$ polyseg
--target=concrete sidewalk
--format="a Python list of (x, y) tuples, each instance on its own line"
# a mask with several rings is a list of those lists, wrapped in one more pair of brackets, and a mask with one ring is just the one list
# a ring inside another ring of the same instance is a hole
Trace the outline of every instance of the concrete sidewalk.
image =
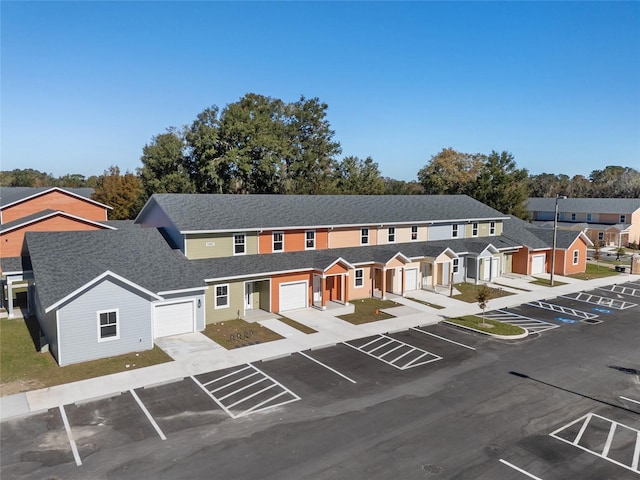
[[(398, 296), (390, 295), (391, 299), (404, 306), (391, 309), (396, 318), (359, 325), (353, 325), (334, 316), (330, 310), (322, 312), (314, 309), (309, 309), (287, 312), (287, 316), (318, 331), (307, 335), (288, 334), (281, 340), (229, 350), (220, 347), (211, 341), (211, 348), (206, 348), (209, 339), (197, 341), (202, 347), (195, 348), (187, 355), (179, 355), (177, 347), (174, 353), (175, 361), (158, 365), (46, 388), (0, 398), (0, 420), (24, 415), (90, 399), (109, 396), (140, 387), (169, 382), (211, 371), (287, 355), (301, 351), (320, 348), (371, 335), (436, 323), (446, 318), (480, 313), (477, 304), (459, 301), (442, 294), (422, 290), (411, 293), (411, 297), (443, 307), (438, 309)], [(490, 300), (488, 306), (489, 310), (514, 306), (527, 302), (544, 299), (609, 285), (624, 283), (634, 279), (640, 280), (637, 275), (621, 274), (616, 276), (585, 281), (556, 276), (556, 280), (567, 284), (550, 287), (535, 285), (518, 278), (501, 278), (496, 286), (504, 288), (517, 294)], [(161, 339), (169, 352), (186, 339), (175, 338)]]

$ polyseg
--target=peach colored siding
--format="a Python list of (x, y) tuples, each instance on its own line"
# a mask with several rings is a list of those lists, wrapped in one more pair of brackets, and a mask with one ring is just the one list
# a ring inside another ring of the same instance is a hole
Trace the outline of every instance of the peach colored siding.
[(0, 258), (21, 256), (23, 247), (25, 233), (28, 231), (35, 232), (68, 231), (95, 230), (102, 229), (81, 221), (60, 216), (54, 216), (35, 223), (30, 224), (18, 229), (12, 230), (4, 234), (0, 235)]
[(83, 199), (58, 191), (53, 191), (48, 193), (29, 199), (11, 206), (2, 210), (2, 223), (6, 223), (47, 209), (60, 210), (75, 216), (95, 221), (103, 221), (107, 220), (107, 209)]
[(343, 264), (337, 263), (334, 265), (325, 272), (326, 275), (334, 275), (343, 274), (347, 272), (349, 270), (342, 265)]
[[(352, 247), (361, 246), (361, 227), (356, 227), (354, 228), (335, 229), (329, 233), (329, 248), (335, 248)], [(368, 245), (377, 245), (377, 230), (374, 228), (369, 228), (369, 241)]]
[(363, 283), (362, 287), (355, 287), (355, 270), (351, 270), (349, 274), (348, 281), (348, 295), (347, 300), (351, 301), (352, 300), (367, 298), (372, 297), (372, 279), (371, 275), (372, 269), (369, 267), (362, 267), (363, 273)]
[[(571, 246), (570, 248), (563, 252), (565, 254), (564, 263), (564, 275), (569, 275), (584, 272), (586, 268), (586, 261), (587, 245), (581, 238), (577, 238)], [(576, 249), (578, 252), (578, 264), (574, 265), (573, 262), (573, 253)], [(559, 258), (556, 258), (556, 263), (558, 263)]]

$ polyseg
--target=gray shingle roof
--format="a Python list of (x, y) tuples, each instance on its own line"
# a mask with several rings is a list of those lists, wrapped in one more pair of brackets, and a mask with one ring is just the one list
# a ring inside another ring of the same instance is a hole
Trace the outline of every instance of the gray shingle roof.
[[(5, 223), (0, 226), (0, 233), (3, 233), (18, 226), (36, 222), (43, 219), (53, 216), (63, 216), (69, 218), (75, 218), (63, 211), (58, 210), (46, 209), (24, 217)], [(89, 223), (95, 225), (101, 225), (105, 227), (110, 226), (107, 222), (98, 222), (94, 220), (82, 219), (75, 217), (79, 223), (80, 222)]]
[[(567, 198), (558, 200), (558, 207), (560, 212), (579, 213), (600, 213), (629, 214), (640, 209), (640, 198)], [(552, 212), (555, 210), (555, 198), (529, 198), (527, 201), (527, 210), (531, 212), (535, 211)]]
[(20, 201), (27, 198), (47, 191), (56, 188), (60, 190), (69, 192), (74, 194), (91, 200), (91, 196), (94, 192), (94, 188), (69, 188), (47, 187), (2, 187), (0, 190), (0, 207)]
[[(526, 246), (532, 249), (547, 249), (552, 247), (553, 239), (553, 230), (536, 226), (516, 217), (512, 217), (504, 222), (503, 235), (522, 245)], [(569, 248), (576, 238), (580, 235), (581, 231), (571, 230), (563, 230), (557, 229), (556, 244), (557, 248), (564, 249)]]
[(0, 258), (0, 268), (3, 273), (12, 272), (24, 272), (32, 270), (31, 262), (29, 257), (7, 257), (5, 258)]
[(236, 195), (173, 194), (154, 194), (136, 220), (142, 222), (145, 212), (155, 204), (162, 209), (181, 232), (196, 231), (270, 229), (293, 227), (317, 227), (324, 226), (393, 224), (506, 218), (504, 214), (465, 195), (406, 195), (402, 196), (382, 195), (366, 196), (356, 195)]
[(178, 252), (172, 250), (157, 230), (152, 228), (130, 228), (122, 230), (105, 230), (74, 232), (27, 232), (26, 239), (41, 303), (46, 308), (88, 283), (106, 271), (110, 271), (152, 292), (169, 291), (204, 286), (203, 279), (195, 274), (191, 264)]

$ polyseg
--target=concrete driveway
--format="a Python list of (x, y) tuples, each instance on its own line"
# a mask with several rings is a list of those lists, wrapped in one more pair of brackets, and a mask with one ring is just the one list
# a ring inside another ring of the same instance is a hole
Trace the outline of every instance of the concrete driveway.
[(155, 340), (156, 345), (176, 361), (187, 360), (196, 352), (210, 351), (211, 352), (218, 350), (226, 350), (222, 346), (213, 341), (200, 332), (192, 333), (159, 338)]

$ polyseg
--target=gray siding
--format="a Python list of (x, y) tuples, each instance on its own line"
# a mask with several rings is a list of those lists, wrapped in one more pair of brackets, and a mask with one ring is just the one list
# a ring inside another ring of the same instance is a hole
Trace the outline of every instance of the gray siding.
[(150, 227), (161, 228), (179, 249), (184, 253), (184, 236), (180, 233), (178, 229), (164, 212), (157, 205), (153, 205), (153, 208), (150, 208), (148, 212), (146, 212), (143, 218), (139, 218), (137, 222), (138, 223), (145, 227)]
[[(450, 223), (445, 225), (435, 225), (429, 226), (427, 232), (429, 241), (451, 239), (452, 237), (452, 227)], [(459, 225), (459, 234), (458, 238), (463, 238), (464, 234), (464, 225)]]
[[(113, 356), (153, 348), (151, 317), (151, 306), (150, 301), (128, 286), (113, 279), (105, 279), (87, 291), (71, 300), (58, 310), (59, 332), (60, 330), (58, 361), (60, 365), (64, 365)], [(119, 309), (118, 317), (119, 339), (103, 341), (99, 341), (97, 311)]]
[[(195, 300), (196, 328), (197, 331), (201, 331), (205, 329), (205, 307), (206, 309), (205, 300), (205, 296), (204, 291), (202, 293), (192, 292), (169, 294), (162, 295), (165, 300)], [(198, 307), (198, 300), (200, 300), (200, 307)]]
[(35, 313), (39, 323), (41, 331), (47, 338), (49, 344), (49, 348), (56, 360), (58, 359), (58, 352), (56, 324), (56, 312), (55, 310), (45, 314), (38, 297), (37, 287), (35, 290), (34, 300), (35, 308)]

